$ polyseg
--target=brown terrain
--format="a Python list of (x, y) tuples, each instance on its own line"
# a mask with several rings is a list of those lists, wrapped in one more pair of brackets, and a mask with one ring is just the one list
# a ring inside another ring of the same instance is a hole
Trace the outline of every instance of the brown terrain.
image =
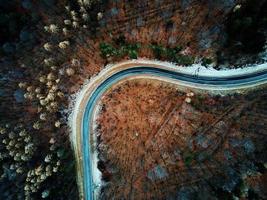
[[(267, 121), (265, 116), (267, 103), (263, 101), (266, 95), (259, 91), (254, 99), (250, 96), (227, 96), (223, 97), (195, 94), (191, 92), (182, 92), (175, 86), (155, 80), (136, 79), (124, 82), (109, 90), (101, 100), (102, 110), (97, 118), (98, 128), (98, 148), (100, 160), (98, 168), (103, 172), (103, 179), (106, 183), (101, 192), (101, 199), (180, 199), (184, 189), (188, 187), (193, 191), (204, 192), (211, 197), (213, 193), (212, 186), (217, 184), (218, 177), (226, 183), (221, 183), (226, 190), (230, 190), (239, 176), (246, 180), (244, 168), (252, 159), (261, 162), (263, 154), (256, 158), (250, 155), (256, 152), (263, 152), (266, 136)], [(251, 176), (249, 181), (264, 188), (264, 176), (257, 177)], [(267, 194), (260, 188), (262, 197)]]

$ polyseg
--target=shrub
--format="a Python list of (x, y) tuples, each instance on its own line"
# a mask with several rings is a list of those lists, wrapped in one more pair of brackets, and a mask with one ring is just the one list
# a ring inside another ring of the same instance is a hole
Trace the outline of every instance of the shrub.
[(112, 46), (112, 45), (105, 43), (101, 43), (100, 46), (100, 48), (102, 56), (106, 57), (106, 58), (110, 56), (116, 56), (120, 54), (117, 49)]

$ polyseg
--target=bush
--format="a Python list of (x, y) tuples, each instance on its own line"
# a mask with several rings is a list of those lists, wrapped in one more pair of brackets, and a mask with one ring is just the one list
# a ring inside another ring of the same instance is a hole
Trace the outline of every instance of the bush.
[(112, 45), (105, 43), (101, 43), (100, 46), (100, 48), (102, 56), (106, 57), (106, 58), (110, 56), (116, 56), (120, 54), (117, 49), (112, 46)]
[(120, 40), (119, 44), (121, 45), (117, 48), (112, 45), (113, 44), (102, 43), (100, 44), (100, 48), (102, 56), (106, 58), (110, 56), (115, 57), (129, 56), (132, 59), (137, 59), (138, 55), (138, 51), (141, 47), (141, 45), (137, 43), (138, 44), (129, 44), (125, 43)]
[(177, 46), (173, 48), (166, 48), (160, 45), (156, 45), (154, 44), (149, 46), (152, 50), (154, 55), (157, 59), (166, 59), (169, 61), (177, 63), (175, 64), (184, 65), (190, 65), (194, 63), (194, 57), (187, 55), (178, 54), (181, 52), (182, 48), (183, 47)]
[(207, 66), (213, 63), (213, 60), (210, 58), (203, 58), (202, 60), (202, 64), (205, 66)]

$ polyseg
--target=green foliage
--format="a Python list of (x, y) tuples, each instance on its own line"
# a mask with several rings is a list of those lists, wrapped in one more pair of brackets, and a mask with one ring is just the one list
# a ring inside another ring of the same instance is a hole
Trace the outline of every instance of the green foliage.
[(210, 58), (203, 58), (202, 60), (202, 64), (205, 66), (207, 66), (213, 63), (213, 60)]
[(149, 48), (151, 48), (155, 57), (158, 59), (166, 59), (169, 61), (173, 62), (177, 64), (184, 65), (190, 65), (194, 63), (194, 57), (188, 55), (184, 55), (180, 54), (182, 47), (178, 46), (177, 46), (173, 48), (166, 48), (161, 45), (153, 44), (155, 45), (150, 45)]
[(122, 49), (124, 49), (124, 53), (130, 57), (132, 59), (137, 59), (138, 55), (138, 51), (141, 47), (141, 45), (139, 44), (127, 44), (124, 46), (122, 46)]
[(138, 44), (129, 44), (125, 43), (121, 38), (118, 43), (119, 43), (119, 47), (116, 48), (114, 45), (106, 43), (102, 43), (100, 44), (100, 48), (102, 56), (106, 58), (109, 57), (117, 57), (128, 56), (132, 59), (137, 59), (138, 55), (138, 51), (141, 47), (141, 45), (137, 43)]
[(190, 165), (192, 162), (194, 157), (191, 155), (189, 156), (184, 158), (184, 163), (185, 161), (186, 166), (190, 166)]
[(174, 59), (174, 62), (178, 64), (184, 65), (186, 66), (191, 65), (193, 64), (195, 59), (194, 58), (194, 57), (187, 55), (176, 55)]
[(116, 56), (120, 55), (119, 54), (118, 50), (111, 45), (112, 44), (105, 43), (101, 43), (100, 46), (101, 53), (103, 57)]
[(152, 45), (148, 46), (152, 49), (154, 55), (157, 59), (161, 59), (162, 55), (164, 54), (165, 48), (163, 46), (159, 45)]
[(189, 152), (184, 152), (183, 157), (183, 158), (185, 165), (189, 167), (192, 163), (195, 157), (195, 154), (192, 152), (187, 151)]
[(138, 55), (137, 51), (136, 51), (132, 50), (134, 51), (129, 51), (129, 57), (132, 59), (137, 59)]
[(146, 48), (150, 48), (153, 52), (154, 55), (156, 59), (163, 60), (167, 60), (175, 63), (181, 65), (193, 65), (195, 58), (189, 55), (184, 55), (180, 53), (182, 49), (182, 47), (181, 46), (177, 46), (173, 48), (168, 48), (161, 45), (155, 44), (148, 45), (148, 47), (142, 45), (138, 43), (130, 44), (126, 42), (124, 37), (119, 37), (118, 39), (114, 40), (114, 44), (102, 43), (101, 42), (100, 47), (101, 53), (104, 58), (112, 57), (119, 58), (124, 56), (128, 56), (131, 59), (137, 59), (138, 57), (138, 52), (141, 47)]

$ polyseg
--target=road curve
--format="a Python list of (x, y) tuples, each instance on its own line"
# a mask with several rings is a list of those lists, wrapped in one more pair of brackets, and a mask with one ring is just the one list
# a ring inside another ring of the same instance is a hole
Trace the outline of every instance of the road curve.
[(208, 70), (196, 66), (192, 68), (180, 67), (165, 62), (161, 62), (145, 60), (134, 60), (132, 61), (124, 62), (105, 68), (95, 77), (86, 84), (77, 95), (71, 117), (70, 124), (72, 131), (71, 136), (71, 140), (75, 155), (77, 166), (77, 178), (81, 199), (90, 200), (94, 200), (97, 198), (98, 188), (100, 182), (99, 175), (100, 172), (97, 169), (97, 154), (94, 147), (95, 141), (95, 136), (91, 133), (93, 133), (94, 116), (97, 111), (96, 106), (104, 92), (113, 85), (119, 82), (119, 81), (140, 76), (174, 83), (180, 86), (192, 89), (204, 90), (211, 92), (230, 92), (244, 90), (249, 90), (267, 84), (267, 64), (262, 64), (249, 69), (217, 71), (215, 70)]

